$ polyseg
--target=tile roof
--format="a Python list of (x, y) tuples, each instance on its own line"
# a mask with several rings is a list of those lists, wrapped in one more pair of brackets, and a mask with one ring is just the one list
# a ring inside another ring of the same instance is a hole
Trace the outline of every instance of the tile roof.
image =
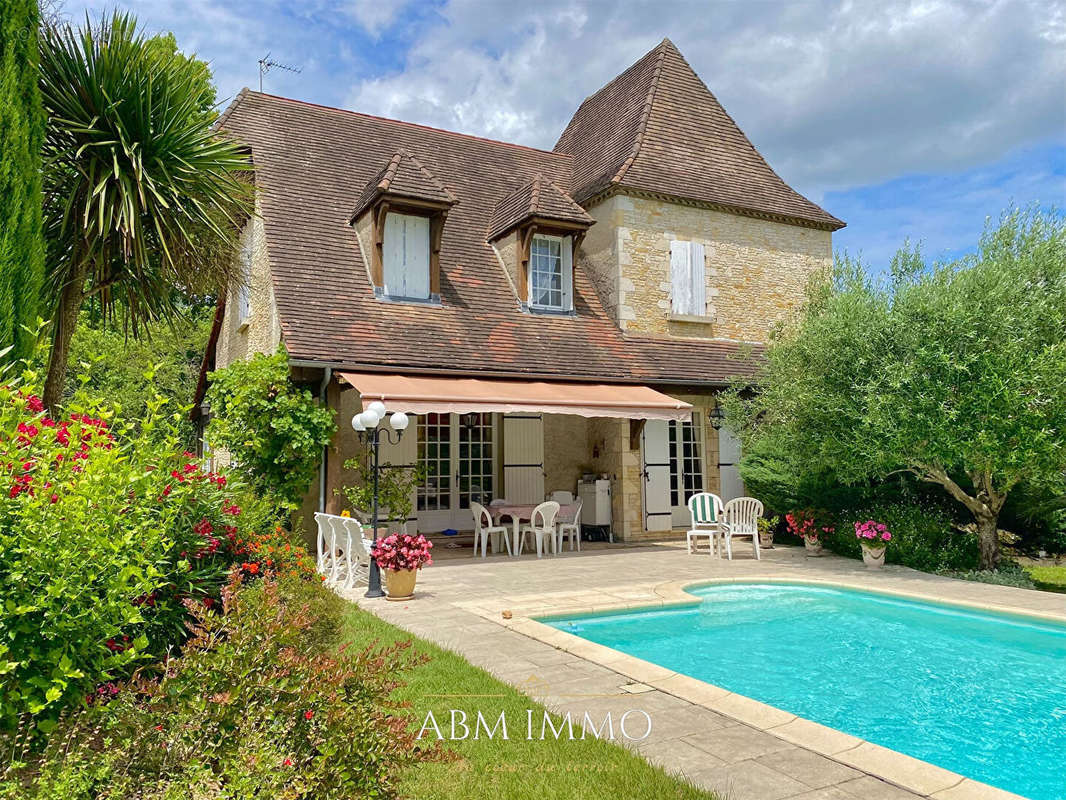
[[(486, 237), (486, 226), (500, 201), (541, 175), (565, 192), (571, 181), (572, 160), (569, 156), (276, 97), (245, 90), (225, 113), (222, 128), (251, 148), (280, 325), (290, 358), (299, 363), (368, 368), (627, 381), (669, 378), (677, 372), (666, 362), (646, 363), (604, 310), (592, 283), (580, 265), (575, 270), (575, 315), (569, 316), (531, 315), (520, 310), (509, 280)], [(441, 252), (441, 305), (386, 303), (374, 297), (366, 258), (349, 221), (359, 196), (402, 147), (418, 155), (418, 160), (457, 200), (444, 225)], [(707, 347), (703, 371), (721, 358), (720, 347)], [(716, 375), (732, 367), (724, 363)]]
[[(243, 90), (219, 120), (220, 127), (251, 149), (282, 338), (294, 362), (351, 368), (604, 381), (722, 385), (734, 378), (754, 377), (763, 349), (735, 342), (667, 339), (627, 335), (608, 316), (584, 267), (575, 264), (573, 316), (534, 315), (521, 311), (507, 275), (488, 239), (531, 215), (583, 224), (593, 221), (573, 198), (586, 200), (614, 186), (655, 193), (802, 224), (833, 228), (843, 224), (790, 189), (774, 174), (668, 40), (582, 104), (553, 152)], [(365, 256), (350, 220), (382, 193), (453, 204), (442, 232), (440, 305), (386, 302), (374, 296)]]
[(581, 204), (603, 193), (626, 188), (676, 198), (723, 209), (834, 230), (845, 224), (792, 189), (774, 172), (668, 38), (659, 45), (580, 105), (554, 149), (574, 156), (573, 197)]
[(490, 242), (528, 219), (536, 217), (588, 226), (594, 223), (593, 218), (556, 184), (538, 173), (534, 179), (500, 201), (495, 208), (487, 237)]
[(454, 205), (458, 200), (427, 168), (406, 149), (400, 148), (392, 157), (381, 171), (369, 181), (356, 203), (351, 215), (353, 219), (358, 216), (380, 196), (384, 195), (421, 200), (449, 205)]

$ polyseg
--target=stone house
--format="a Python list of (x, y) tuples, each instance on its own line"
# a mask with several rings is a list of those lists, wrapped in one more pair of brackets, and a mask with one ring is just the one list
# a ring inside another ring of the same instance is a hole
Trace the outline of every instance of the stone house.
[(774, 172), (668, 39), (582, 103), (551, 152), (243, 90), (222, 117), (222, 128), (249, 146), (254, 163), (258, 214), (243, 231), (241, 266), (247, 280), (219, 303), (204, 372), (285, 344), (295, 377), (337, 410), (338, 435), (324, 456), (318, 485), (308, 489), (305, 512), (344, 507), (334, 489), (350, 480), (341, 463), (361, 451), (349, 420), (373, 399), (417, 415), (400, 443), (382, 451), (393, 468), (421, 466), (428, 477), (415, 493), (412, 523), (422, 532), (471, 529), (470, 499), (538, 502), (548, 490), (574, 490), (583, 475), (598, 474), (611, 481), (611, 530), (625, 541), (660, 535), (687, 522), (686, 496), (705, 489), (729, 498), (744, 493), (736, 468), (738, 445), (721, 425), (715, 395), (733, 379), (751, 377), (771, 328), (801, 301), (808, 277), (830, 265), (832, 232), (845, 224), (791, 189)]

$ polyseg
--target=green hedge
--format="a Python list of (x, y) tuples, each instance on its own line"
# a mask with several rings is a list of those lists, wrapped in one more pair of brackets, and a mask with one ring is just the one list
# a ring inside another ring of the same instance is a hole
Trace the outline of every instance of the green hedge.
[(978, 547), (976, 534), (956, 530), (953, 526), (951, 516), (942, 505), (928, 501), (902, 502), (876, 503), (841, 509), (833, 512), (835, 532), (825, 538), (825, 547), (842, 555), (861, 558), (861, 546), (854, 533), (854, 523), (872, 519), (885, 524), (894, 536), (886, 552), (886, 561), (924, 571), (959, 570), (963, 571), (975, 569), (978, 562)]

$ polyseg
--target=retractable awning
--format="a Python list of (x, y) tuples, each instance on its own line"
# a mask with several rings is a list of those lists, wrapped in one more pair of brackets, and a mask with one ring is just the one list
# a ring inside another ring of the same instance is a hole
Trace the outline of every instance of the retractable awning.
[(342, 372), (340, 377), (359, 391), (364, 408), (373, 401), (383, 401), (389, 410), (418, 414), (487, 412), (568, 414), (589, 417), (671, 420), (689, 419), (692, 406), (642, 385), (551, 382), (370, 373)]

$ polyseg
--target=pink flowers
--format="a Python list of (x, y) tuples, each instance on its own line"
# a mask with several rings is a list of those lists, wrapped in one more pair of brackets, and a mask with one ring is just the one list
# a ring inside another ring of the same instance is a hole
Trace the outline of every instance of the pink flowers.
[(892, 539), (892, 535), (885, 524), (877, 522), (873, 520), (868, 520), (863, 522), (855, 522), (854, 525), (856, 537), (864, 543), (868, 543), (872, 546), (883, 546)]
[(430, 553), (433, 545), (426, 537), (420, 534), (414, 536), (407, 534), (392, 534), (376, 541), (371, 551), (371, 555), (381, 569), (394, 570), (400, 570), (419, 569), (423, 566), (432, 564), (432, 559)]

